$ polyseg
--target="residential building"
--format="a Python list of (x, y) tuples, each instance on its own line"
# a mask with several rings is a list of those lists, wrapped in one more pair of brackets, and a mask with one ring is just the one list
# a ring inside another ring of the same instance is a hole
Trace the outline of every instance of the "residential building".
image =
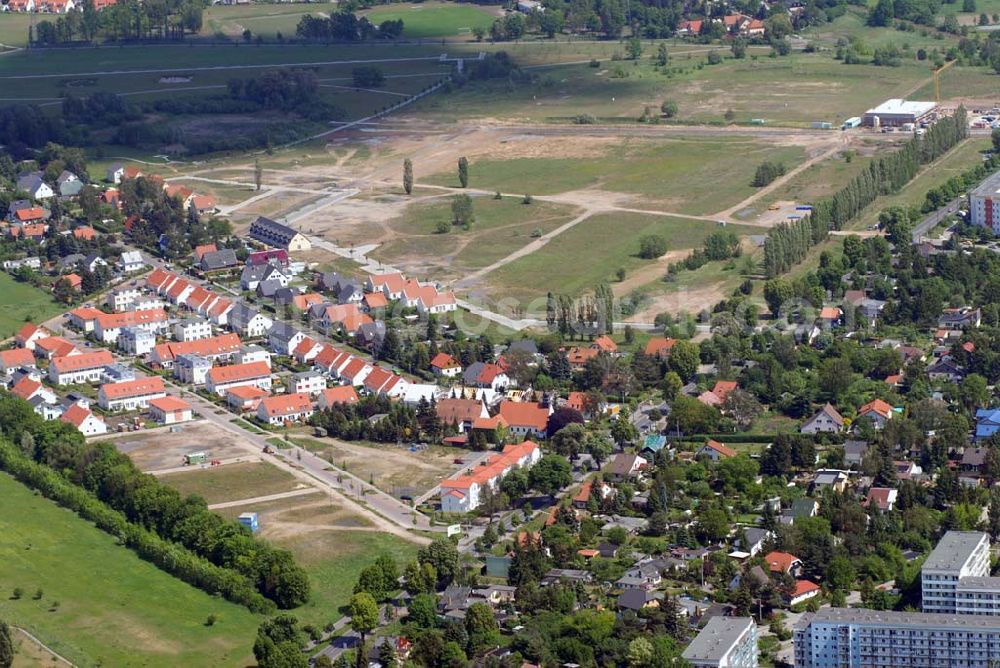
[(152, 352), (156, 346), (156, 334), (148, 330), (130, 326), (122, 329), (118, 337), (117, 344), (118, 348), (133, 356), (143, 356)]
[(696, 457), (706, 457), (713, 461), (735, 457), (738, 453), (734, 450), (715, 440), (709, 439), (702, 448), (697, 451)]
[(955, 531), (947, 531), (921, 567), (922, 606), (923, 612), (945, 613), (952, 614), (957, 612), (956, 592), (963, 578), (974, 577), (984, 577), (990, 575), (989, 535), (981, 532)]
[(442, 512), (464, 513), (471, 512), (480, 506), (482, 493), (487, 489), (496, 490), (503, 477), (516, 467), (527, 469), (534, 465), (541, 457), (541, 451), (537, 444), (531, 441), (525, 441), (518, 444), (505, 446), (499, 456), (492, 458), (473, 470), (469, 474), (442, 481), (440, 487)]
[(305, 393), (292, 393), (263, 398), (258, 405), (256, 413), (259, 420), (276, 426), (291, 422), (304, 421), (313, 414), (314, 410), (310, 395)]
[(385, 368), (375, 365), (366, 376), (362, 384), (367, 392), (374, 395), (390, 397), (396, 397), (400, 395), (404, 387), (409, 383), (400, 376)]
[(869, 508), (874, 507), (884, 512), (889, 512), (894, 509), (898, 496), (898, 490), (893, 488), (875, 487), (871, 487), (868, 491), (866, 498), (862, 505)]
[(346, 385), (323, 389), (319, 394), (317, 405), (319, 409), (325, 410), (337, 404), (346, 404), (346, 405), (358, 403), (360, 399), (357, 392), (353, 386)]
[(282, 321), (278, 321), (273, 324), (268, 333), (268, 343), (271, 350), (280, 355), (285, 356), (291, 356), (296, 347), (306, 338), (305, 333)]
[(643, 467), (647, 465), (648, 461), (639, 455), (622, 453), (618, 453), (604, 466), (604, 475), (607, 480), (611, 482), (623, 482), (628, 481), (637, 476)]
[(122, 273), (129, 273), (142, 270), (147, 265), (142, 255), (141, 251), (136, 250), (132, 251), (124, 251), (116, 265), (117, 269)]
[(169, 425), (189, 421), (193, 419), (193, 410), (191, 404), (184, 400), (170, 395), (153, 399), (148, 402), (150, 414), (153, 420), (160, 424)]
[(106, 368), (114, 364), (114, 359), (111, 353), (105, 349), (98, 351), (53, 358), (50, 362), (48, 373), (50, 382), (56, 385), (60, 385), (88, 383), (97, 383), (104, 377)]
[(990, 409), (982, 408), (977, 410), (975, 416), (976, 420), (975, 439), (980, 440), (987, 439), (1000, 430), (1000, 409)]
[(271, 352), (258, 345), (250, 345), (248, 346), (242, 346), (236, 356), (236, 362), (240, 364), (247, 364), (255, 362), (264, 362), (270, 369), (271, 365)]
[(499, 413), (508, 424), (510, 434), (517, 438), (545, 438), (548, 424), (548, 419), (552, 411), (551, 406), (545, 406), (531, 402), (502, 401), (499, 406)]
[(248, 233), (251, 238), (265, 244), (292, 252), (297, 251), (306, 251), (311, 248), (311, 244), (305, 236), (288, 226), (264, 217), (258, 217), (250, 226)]
[(150, 356), (150, 363), (155, 367), (170, 369), (181, 355), (197, 355), (212, 361), (224, 361), (235, 360), (241, 362), (250, 361), (238, 359), (242, 346), (240, 338), (236, 333), (227, 333), (208, 338), (182, 342), (168, 342), (155, 346)]
[(865, 668), (869, 666), (883, 668), (990, 668), (1000, 660), (1000, 618), (987, 616), (881, 611), (858, 608), (830, 608), (803, 615), (793, 631), (794, 661), (795, 668)]
[(166, 313), (162, 308), (143, 311), (132, 311), (121, 313), (101, 314), (96, 317), (94, 332), (96, 337), (104, 343), (115, 343), (123, 328), (128, 327), (147, 330), (157, 334), (165, 331), (168, 326)]
[(185, 342), (210, 338), (213, 334), (212, 323), (204, 318), (197, 317), (183, 320), (176, 322), (173, 326), (173, 332), (174, 338), (178, 341)]
[(210, 251), (203, 253), (198, 264), (202, 272), (206, 274), (227, 271), (238, 266), (239, 262), (234, 250), (230, 248), (225, 248), (220, 250)]
[(49, 360), (58, 356), (66, 356), (80, 353), (81, 351), (71, 342), (61, 337), (53, 336), (39, 339), (35, 342), (34, 355), (40, 359)]
[(893, 412), (892, 406), (886, 402), (880, 399), (876, 399), (860, 407), (858, 414), (858, 420), (866, 418), (871, 420), (875, 429), (880, 430), (884, 427), (887, 421), (892, 418)]
[(206, 390), (224, 397), (227, 390), (240, 386), (253, 386), (269, 392), (272, 386), (270, 367), (262, 362), (245, 363), (222, 367), (213, 367), (206, 375)]
[(16, 190), (29, 193), (32, 198), (36, 200), (41, 200), (53, 197), (55, 194), (51, 187), (44, 182), (42, 172), (36, 171), (21, 175), (16, 182)]
[(103, 420), (93, 415), (90, 409), (80, 404), (73, 404), (65, 410), (59, 418), (61, 421), (74, 426), (86, 437), (98, 435), (102, 435), (107, 433), (107, 425)]
[(449, 353), (439, 352), (431, 361), (431, 368), (434, 374), (448, 378), (452, 378), (462, 373), (462, 365), (453, 357)]
[(228, 313), (228, 326), (236, 332), (247, 338), (259, 338), (265, 336), (273, 325), (273, 320), (253, 308), (248, 306), (242, 302), (237, 302)]
[(682, 658), (696, 668), (756, 668), (758, 664), (758, 649), (757, 626), (752, 617), (732, 617), (716, 616), (711, 618), (705, 626), (683, 652)]
[(668, 358), (672, 348), (676, 343), (676, 339), (664, 337), (651, 337), (647, 342), (644, 351), (646, 355), (657, 357), (663, 359)]
[(454, 425), (459, 433), (464, 433), (472, 429), (473, 423), (478, 419), (490, 417), (486, 407), (482, 400), (446, 398), (436, 401), (436, 412), (443, 425)]
[(995, 233), (1000, 233), (1000, 173), (994, 173), (986, 179), (969, 194), (969, 221), (974, 225), (988, 228)]
[(479, 388), (487, 388), (495, 390), (499, 390), (507, 387), (511, 384), (511, 380), (500, 365), (492, 363), (486, 363), (477, 361), (469, 365), (463, 373), (463, 378), (464, 382), (467, 386)]
[(252, 411), (256, 411), (258, 405), (263, 398), (269, 396), (269, 392), (265, 391), (253, 386), (236, 386), (226, 391), (225, 395), (227, 404), (235, 410), (241, 412)]
[(4, 260), (2, 264), (3, 269), (8, 272), (22, 268), (26, 268), (36, 270), (40, 270), (42, 265), (41, 260), (38, 256), (29, 256), (21, 258)]
[(831, 404), (827, 404), (801, 426), (800, 432), (804, 434), (831, 433), (838, 433), (843, 429), (844, 419), (839, 413)]
[(174, 376), (183, 382), (194, 385), (201, 385), (205, 384), (208, 373), (213, 367), (212, 361), (205, 357), (198, 355), (189, 353), (180, 355), (174, 360), (173, 369)]
[(773, 551), (764, 556), (764, 560), (771, 573), (785, 573), (793, 577), (797, 577), (801, 574), (803, 567), (802, 561), (797, 557), (789, 553), (777, 551)]
[(8, 350), (0, 351), (0, 372), (7, 372), (22, 366), (34, 366), (35, 362), (35, 358), (31, 349), (23, 348), (16, 348)]
[(304, 394), (312, 396), (319, 395), (322, 391), (326, 389), (326, 378), (321, 374), (315, 371), (306, 371), (293, 374), (289, 377), (288, 385), (288, 389), (290, 393)]
[(122, 382), (102, 384), (98, 393), (98, 403), (100, 407), (108, 411), (131, 410), (148, 407), (151, 400), (166, 396), (165, 386), (161, 377), (151, 376)]
[(19, 329), (15, 336), (15, 342), (18, 347), (30, 350), (34, 350), (35, 342), (41, 339), (50, 337), (51, 333), (43, 327), (30, 322), (28, 322)]
[(116, 312), (122, 312), (130, 310), (135, 301), (138, 300), (142, 293), (140, 289), (133, 285), (129, 285), (116, 288), (108, 293), (104, 302)]

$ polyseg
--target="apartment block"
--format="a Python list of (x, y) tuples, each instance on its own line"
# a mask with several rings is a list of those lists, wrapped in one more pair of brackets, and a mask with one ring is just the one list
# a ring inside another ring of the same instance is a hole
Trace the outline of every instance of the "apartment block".
[(924, 563), (921, 572), (922, 596), (922, 608), (924, 612), (941, 613), (958, 613), (958, 591), (961, 587), (961, 582), (967, 578), (983, 578), (990, 575), (989, 547), (990, 543), (988, 534), (980, 532), (949, 531), (942, 538)]
[(756, 668), (758, 664), (758, 642), (756, 622), (750, 617), (711, 617), (706, 625), (685, 650), (681, 657), (696, 668)]
[(1000, 659), (1000, 617), (927, 613), (911, 613), (850, 608), (824, 608), (813, 614), (804, 615), (794, 629), (795, 668), (993, 668)]

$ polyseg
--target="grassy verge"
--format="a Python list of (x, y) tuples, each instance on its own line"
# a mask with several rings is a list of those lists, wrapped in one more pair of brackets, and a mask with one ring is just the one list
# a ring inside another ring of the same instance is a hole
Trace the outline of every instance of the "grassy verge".
[(58, 314), (64, 307), (53, 300), (50, 294), (27, 283), (19, 283), (6, 273), (0, 273), (0, 338), (5, 338), (11, 336), (19, 330), (28, 319), (40, 323)]
[[(0, 474), (0, 496), (5, 510), (0, 515), (0, 580), (7, 589), (0, 597), (0, 617), (28, 629), (51, 647), (80, 666), (140, 665), (151, 667), (245, 665), (252, 661), (251, 646), (259, 618), (239, 606), (211, 596), (167, 575), (115, 543), (114, 539), (73, 514), (34, 494), (5, 474)], [(10, 591), (19, 586), (26, 592), (20, 600), (11, 600)], [(209, 614), (220, 616), (214, 627), (204, 625)], [(33, 594), (40, 589), (44, 594), (36, 601)]]

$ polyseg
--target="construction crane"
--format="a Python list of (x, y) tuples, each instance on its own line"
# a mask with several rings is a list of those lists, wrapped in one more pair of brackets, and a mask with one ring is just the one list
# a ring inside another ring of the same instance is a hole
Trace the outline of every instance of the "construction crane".
[(933, 77), (935, 96), (935, 102), (940, 102), (941, 98), (940, 93), (940, 73), (954, 64), (957, 61), (953, 60), (946, 63), (933, 71)]

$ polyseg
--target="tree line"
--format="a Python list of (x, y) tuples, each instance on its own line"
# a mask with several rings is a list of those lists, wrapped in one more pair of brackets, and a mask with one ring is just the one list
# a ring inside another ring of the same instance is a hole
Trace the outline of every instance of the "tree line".
[(29, 45), (42, 45), (46, 46), (78, 42), (87, 43), (98, 41), (179, 40), (189, 33), (197, 33), (202, 27), (205, 4), (202, 0), (159, 0), (155, 2), (122, 1), (106, 7), (100, 11), (96, 10), (92, 0), (83, 0), (81, 11), (70, 11), (54, 20), (42, 20), (33, 27), (29, 27)]
[(370, 22), (367, 17), (358, 18), (352, 11), (342, 10), (330, 14), (328, 18), (307, 14), (302, 17), (296, 27), (296, 35), (302, 40), (327, 42), (334, 41), (354, 42), (381, 39), (395, 39), (401, 36), (404, 28), (403, 20), (386, 20), (377, 25)]
[(764, 272), (770, 278), (785, 272), (804, 259), (812, 246), (825, 240), (829, 231), (840, 229), (880, 196), (897, 192), (915, 177), (921, 166), (934, 161), (969, 135), (965, 108), (960, 106), (954, 115), (940, 119), (922, 136), (914, 136), (898, 151), (874, 160), (846, 186), (832, 196), (813, 205), (811, 212), (800, 219), (774, 227), (768, 234), (764, 247)]
[(120, 537), (144, 559), (198, 587), (221, 594), (256, 611), (298, 607), (308, 600), (311, 586), (304, 570), (295, 563), (290, 551), (275, 548), (252, 535), (249, 530), (208, 510), (205, 500), (196, 496), (182, 497), (180, 493), (139, 470), (128, 456), (118, 452), (111, 443), (83, 443), (83, 437), (70, 425), (56, 421), (47, 421), (34, 413), (28, 403), (12, 395), (0, 397), (0, 423), (5, 441), (0, 441), (0, 466), (18, 479), (97, 524), (101, 529)]

